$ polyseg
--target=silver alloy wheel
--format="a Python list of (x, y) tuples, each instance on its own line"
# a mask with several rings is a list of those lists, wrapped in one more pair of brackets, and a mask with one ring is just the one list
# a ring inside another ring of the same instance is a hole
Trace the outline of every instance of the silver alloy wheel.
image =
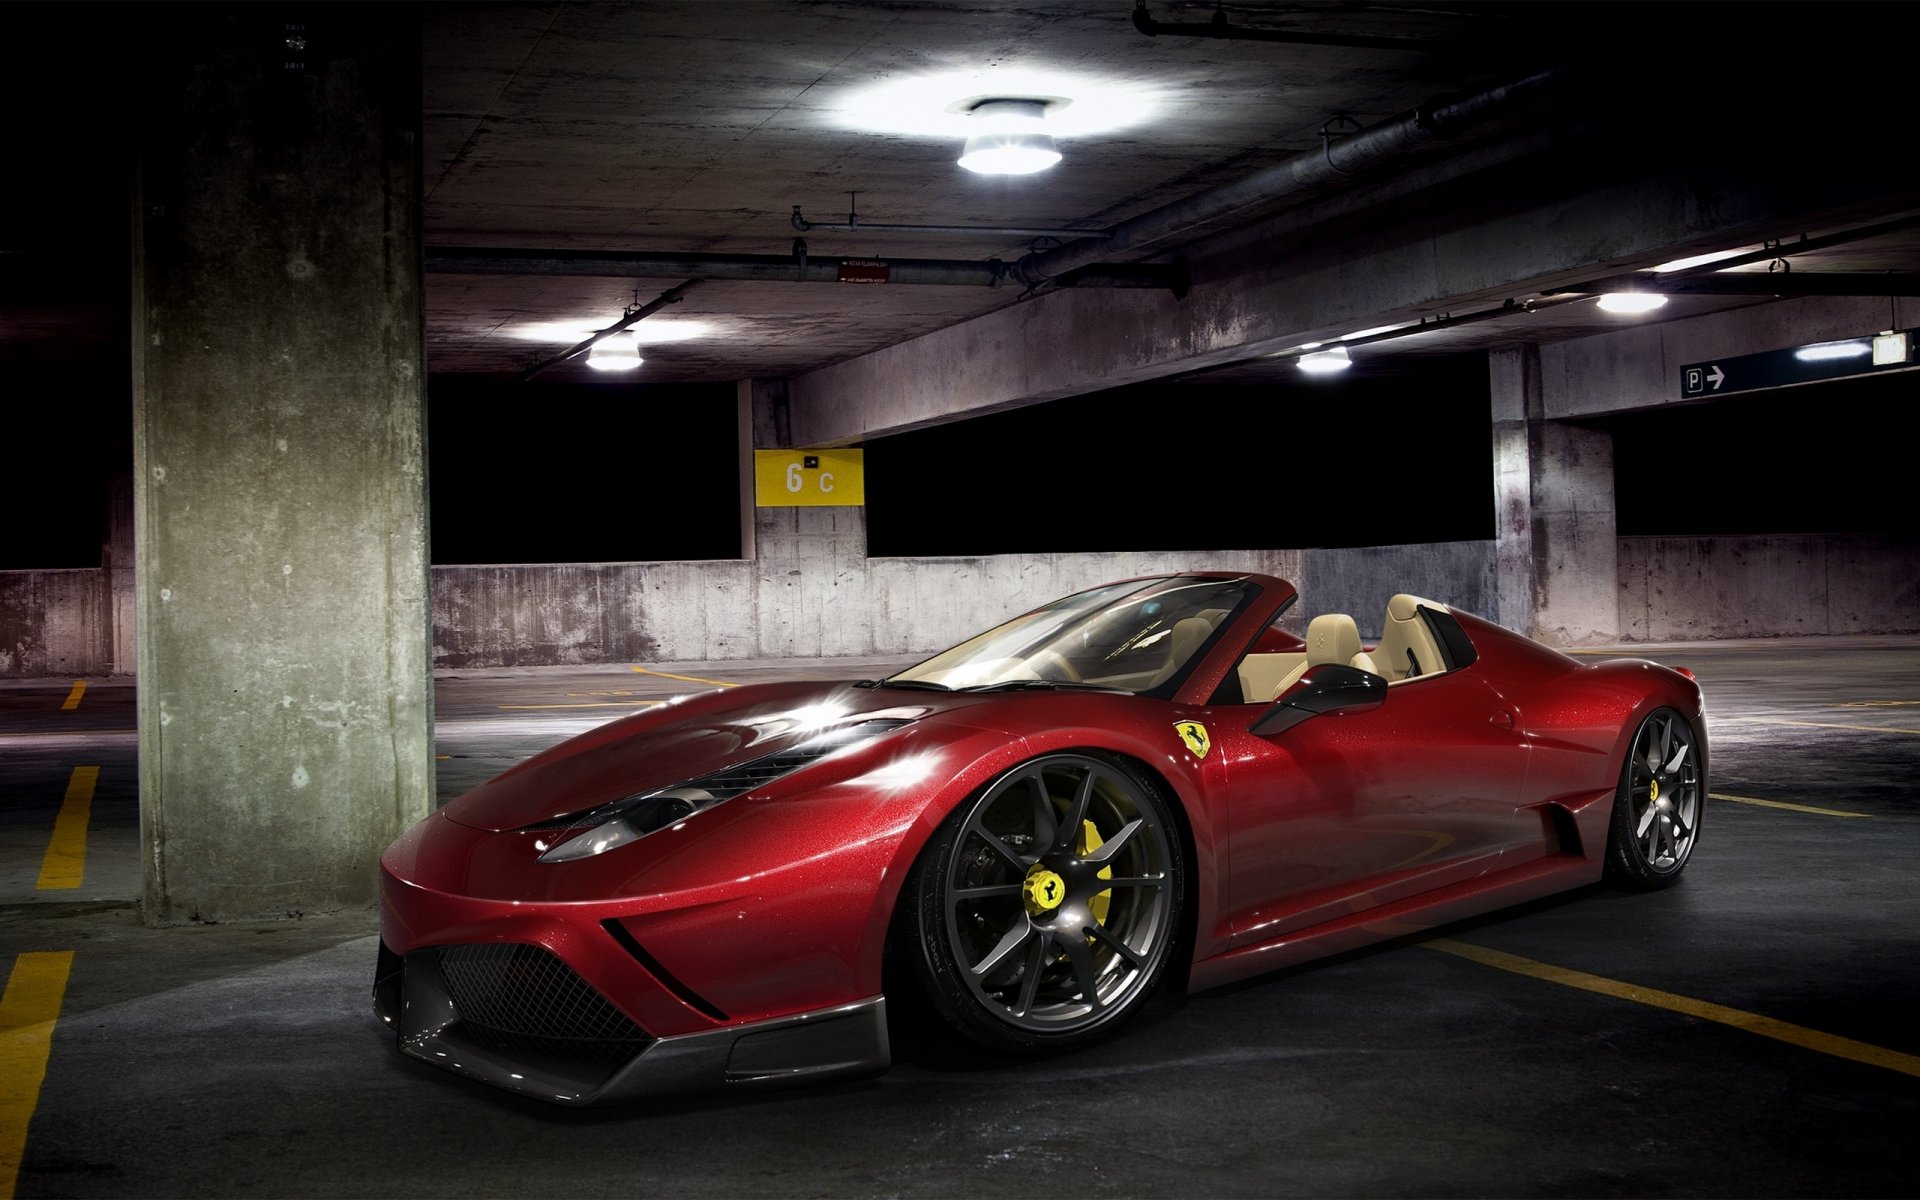
[(1027, 1035), (1069, 1036), (1091, 1030), (1133, 1007), (1158, 976), (1174, 936), (1174, 837), (1162, 805), (1128, 772), (1101, 759), (1063, 754), (1028, 763), (999, 780), (968, 809), (944, 865), (940, 903), (945, 944), (977, 1010), (996, 1024)]
[(1637, 735), (1629, 759), (1628, 799), (1630, 810), (1631, 833), (1648, 868), (1661, 876), (1677, 872), (1685, 865), (1696, 838), (1701, 800), (1698, 750), (1692, 730), (1680, 715), (1665, 709), (1647, 718)]

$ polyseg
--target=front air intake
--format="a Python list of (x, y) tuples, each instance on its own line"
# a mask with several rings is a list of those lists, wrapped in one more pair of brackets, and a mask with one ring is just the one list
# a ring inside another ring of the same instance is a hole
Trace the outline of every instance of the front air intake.
[(571, 1060), (610, 1063), (625, 1062), (653, 1040), (559, 958), (540, 946), (511, 943), (440, 946), (435, 952), (451, 1000), (459, 1016), (458, 1035), (479, 1047), (507, 1054), (527, 1054)]

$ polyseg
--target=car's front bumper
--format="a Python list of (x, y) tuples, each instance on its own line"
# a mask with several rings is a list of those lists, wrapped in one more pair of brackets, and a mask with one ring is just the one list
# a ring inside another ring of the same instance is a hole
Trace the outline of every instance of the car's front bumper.
[[(383, 945), (374, 991), (375, 1012), (395, 1031), (399, 1050), (404, 1054), (479, 1081), (550, 1102), (578, 1106), (870, 1074), (884, 1069), (890, 1060), (883, 996), (804, 1013), (655, 1038), (630, 1025), (617, 1037), (593, 1041), (503, 1036), (462, 1011), (456, 995), (471, 985), (451, 985), (439, 949), (422, 949), (401, 957)], [(581, 997), (576, 987), (575, 1001), (606, 1003), (597, 993)]]

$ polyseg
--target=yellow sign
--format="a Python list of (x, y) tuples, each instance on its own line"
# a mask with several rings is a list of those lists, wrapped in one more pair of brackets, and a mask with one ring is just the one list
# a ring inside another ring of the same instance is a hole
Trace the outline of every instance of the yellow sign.
[(856, 449), (834, 450), (755, 450), (756, 502), (757, 507), (820, 506), (858, 506), (864, 504), (864, 451)]
[(1211, 743), (1207, 730), (1201, 723), (1188, 721), (1175, 723), (1175, 730), (1196, 758), (1204, 759), (1209, 751)]

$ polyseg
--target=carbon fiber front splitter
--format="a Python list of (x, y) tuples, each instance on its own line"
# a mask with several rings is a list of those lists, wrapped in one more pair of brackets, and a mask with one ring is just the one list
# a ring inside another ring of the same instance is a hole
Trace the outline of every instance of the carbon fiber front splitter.
[(883, 1071), (890, 1062), (884, 995), (826, 1009), (706, 1031), (653, 1039), (624, 1061), (599, 1062), (491, 1044), (466, 1030), (434, 954), (418, 952), (405, 956), (404, 965), (383, 947), (383, 969), (374, 986), (374, 1012), (396, 1032), (398, 1049), (406, 1055), (493, 1086), (554, 1103), (582, 1106), (858, 1076)]

